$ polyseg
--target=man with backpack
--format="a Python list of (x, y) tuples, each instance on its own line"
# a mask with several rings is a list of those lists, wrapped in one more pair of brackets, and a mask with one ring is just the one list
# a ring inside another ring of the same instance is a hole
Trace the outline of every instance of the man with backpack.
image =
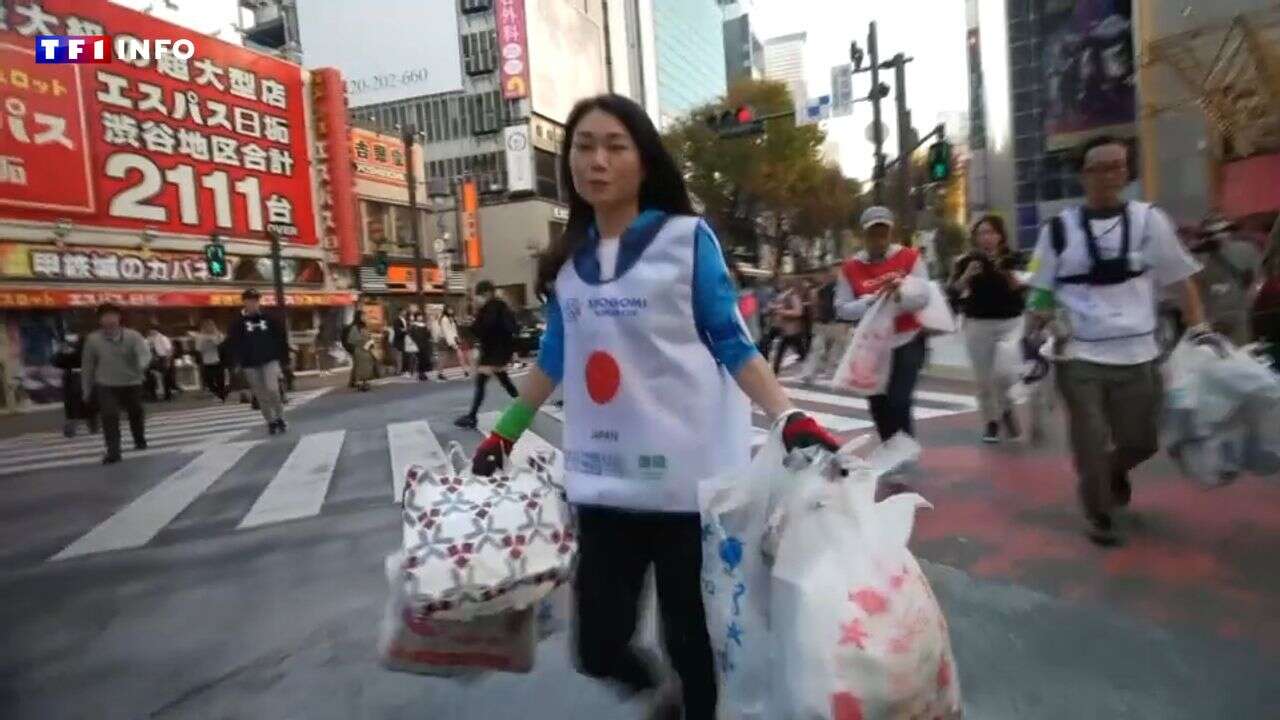
[(844, 351), (844, 346), (852, 332), (852, 323), (839, 320), (836, 315), (835, 306), (836, 283), (840, 280), (840, 263), (830, 268), (829, 277), (813, 291), (811, 305), (814, 325), (812, 342), (807, 363), (802, 378), (804, 383), (811, 384), (815, 382), (819, 375), (825, 375), (831, 370), (831, 366), (840, 359)]
[(1236, 225), (1228, 219), (1216, 213), (1211, 213), (1201, 224), (1197, 238), (1191, 249), (1195, 257), (1204, 267), (1196, 278), (1208, 321), (1215, 331), (1230, 339), (1235, 345), (1245, 345), (1252, 341), (1250, 314), (1262, 269), (1262, 257), (1257, 245), (1238, 236)]
[(1164, 212), (1147, 203), (1122, 200), (1122, 192), (1131, 180), (1129, 148), (1124, 141), (1104, 136), (1086, 142), (1081, 153), (1081, 180), (1086, 196), (1085, 206), (1066, 209), (1043, 227), (1035, 253), (1029, 303), (1032, 332), (1055, 318), (1067, 321), (1068, 337), (1060, 344), (1056, 363), (1058, 386), (1068, 411), (1070, 439), (1090, 540), (1107, 547), (1121, 542), (1113, 521), (1114, 511), (1128, 505), (1131, 498), (1130, 471), (1156, 453), (1161, 387), (1158, 366), (1156, 292), (1164, 286), (1177, 286), (1192, 341), (1214, 342), (1193, 277), (1200, 267), (1179, 241), (1174, 226)]

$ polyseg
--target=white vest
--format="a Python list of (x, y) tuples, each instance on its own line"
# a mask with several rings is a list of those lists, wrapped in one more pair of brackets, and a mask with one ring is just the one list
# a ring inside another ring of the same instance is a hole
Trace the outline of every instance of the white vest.
[(565, 370), (562, 386), (565, 403), (564, 443), (567, 493), (573, 503), (649, 511), (697, 512), (696, 483), (750, 462), (751, 405), (724, 367), (717, 364), (700, 338), (694, 321), (692, 288), (697, 217), (671, 215), (634, 264), (614, 280), (595, 285), (582, 280), (571, 257), (558, 275), (555, 294), (564, 318)]
[[(1155, 333), (1157, 296), (1153, 272), (1147, 273), (1116, 285), (1058, 284), (1054, 290), (1057, 303), (1066, 309), (1072, 328), (1072, 340), (1079, 342), (1100, 342), (1151, 336)], [(1093, 265), (1082, 224), (1082, 208), (1074, 207), (1063, 211), (1061, 215), (1066, 231), (1066, 245), (1057, 258), (1056, 275), (1060, 278), (1089, 273)], [(1125, 209), (1129, 214), (1130, 236), (1129, 261), (1131, 269), (1138, 271), (1150, 269), (1145, 253), (1149, 242), (1146, 233), (1151, 206), (1147, 203), (1129, 202)], [(1096, 237), (1101, 258), (1117, 258), (1122, 242), (1122, 224), (1117, 216), (1115, 229)]]

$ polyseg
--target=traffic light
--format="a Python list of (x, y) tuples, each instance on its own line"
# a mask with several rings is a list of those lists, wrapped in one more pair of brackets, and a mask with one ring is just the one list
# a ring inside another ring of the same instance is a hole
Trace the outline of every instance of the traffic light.
[(733, 109), (706, 116), (705, 121), (708, 128), (715, 132), (722, 138), (735, 138), (762, 134), (764, 130), (764, 121), (756, 119), (754, 109), (748, 105), (741, 105)]
[(204, 254), (207, 272), (210, 277), (217, 278), (223, 278), (227, 276), (228, 272), (228, 267), (225, 246), (219, 241), (215, 239), (214, 241), (209, 243), (204, 246)]
[(869, 99), (873, 100), (886, 98), (890, 93), (890, 88), (886, 83), (882, 82), (878, 84), (878, 86), (872, 89)]
[(384, 276), (388, 273), (389, 264), (388, 255), (386, 251), (378, 250), (375, 256), (375, 270), (378, 275)]
[(950, 144), (945, 138), (933, 143), (929, 149), (927, 159), (928, 174), (930, 182), (943, 182), (950, 178), (952, 170), (952, 149)]
[(865, 58), (864, 52), (855, 40), (850, 46), (850, 58), (856, 72), (860, 72)]

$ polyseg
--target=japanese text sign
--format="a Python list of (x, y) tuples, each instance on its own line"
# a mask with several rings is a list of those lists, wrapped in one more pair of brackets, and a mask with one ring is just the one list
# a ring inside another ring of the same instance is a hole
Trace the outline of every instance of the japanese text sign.
[(529, 97), (530, 73), (526, 27), (526, 10), (524, 0), (497, 0), (496, 13), (498, 46), (500, 55), (500, 81), (504, 99), (516, 99)]
[[(66, 218), (77, 226), (264, 239), (271, 228), (288, 241), (316, 243), (315, 215), (301, 68), (293, 64), (185, 30), (161, 20), (102, 0), (0, 0), (0, 215), (42, 221)], [(33, 51), (36, 35), (108, 35), (117, 41), (191, 36), (195, 54), (189, 61), (172, 52), (103, 64), (36, 64)]]

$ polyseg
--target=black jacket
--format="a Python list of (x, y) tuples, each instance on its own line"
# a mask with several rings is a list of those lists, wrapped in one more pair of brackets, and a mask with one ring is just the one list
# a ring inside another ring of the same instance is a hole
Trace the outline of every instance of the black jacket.
[(409, 323), (405, 318), (397, 317), (394, 322), (393, 327), (392, 344), (394, 348), (399, 351), (404, 351), (405, 345), (405, 339), (408, 334), (409, 328)]
[(519, 329), (514, 313), (502, 299), (494, 298), (485, 303), (476, 315), (471, 327), (473, 334), (481, 346), (482, 354), (495, 356), (508, 355), (514, 350), (514, 337)]
[(960, 299), (960, 307), (966, 317), (977, 319), (1011, 319), (1019, 317), (1024, 311), (1025, 291), (1010, 285), (1009, 276), (1016, 268), (1014, 257), (1004, 256), (993, 262), (989, 257), (974, 252), (959, 258), (956, 262), (950, 286), (954, 287), (955, 283), (972, 263), (980, 263), (981, 271), (970, 282), (968, 295)]
[(243, 311), (229, 326), (226, 339), (227, 352), (233, 365), (241, 367), (260, 367), (272, 361), (279, 361), (282, 366), (287, 365), (288, 353), (286, 336), (282, 326), (276, 318), (260, 313), (253, 316), (244, 315)]

